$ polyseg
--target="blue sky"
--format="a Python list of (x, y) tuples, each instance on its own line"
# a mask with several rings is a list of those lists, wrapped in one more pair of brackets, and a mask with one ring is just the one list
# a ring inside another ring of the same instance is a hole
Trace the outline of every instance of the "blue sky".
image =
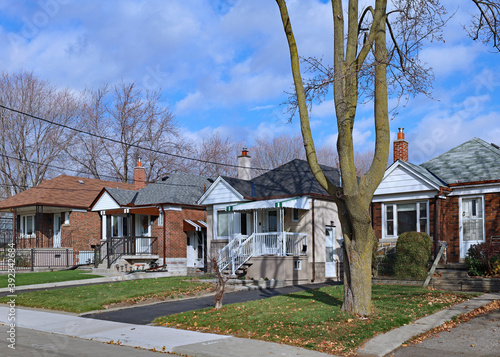
[[(0, 0), (0, 67), (7, 71), (28, 70), (60, 87), (68, 87), (77, 90), (123, 81), (134, 81), (145, 89), (161, 89), (185, 136), (194, 141), (215, 130), (250, 145), (257, 136), (273, 137), (285, 133), (294, 134), (299, 132), (298, 120), (288, 123), (282, 104), (292, 84), (287, 45), (276, 3), (272, 0), (128, 0), (86, 1), (64, 0), (17, 1)], [(446, 0), (442, 2), (454, 16), (445, 30), (445, 43), (431, 43), (421, 53), (423, 60), (433, 67), (435, 76), (433, 100), (422, 96), (410, 99), (406, 107), (398, 108), (398, 115), (391, 120), (391, 131), (395, 137), (398, 127), (404, 127), (407, 139), (410, 143), (410, 160), (419, 164), (475, 136), (490, 142), (500, 143), (500, 57), (483, 44), (471, 42), (462, 27), (468, 24), (469, 12), (475, 11), (471, 0)], [(331, 6), (328, 1), (308, 0), (289, 1), (289, 9), (301, 57), (316, 56), (328, 59), (332, 57), (332, 41)], [(332, 98), (313, 108), (311, 121), (317, 146), (336, 144), (336, 130)], [(359, 107), (355, 129), (355, 147), (359, 152), (373, 149), (374, 137), (372, 107), (369, 103)]]

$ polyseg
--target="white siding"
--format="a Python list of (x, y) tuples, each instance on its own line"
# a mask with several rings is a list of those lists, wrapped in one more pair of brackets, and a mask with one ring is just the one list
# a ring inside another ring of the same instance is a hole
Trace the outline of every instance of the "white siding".
[(119, 209), (120, 207), (112, 197), (107, 192), (103, 192), (105, 193), (101, 196), (92, 209), (92, 211), (101, 211), (113, 209)]
[(207, 205), (225, 203), (235, 203), (243, 201), (242, 197), (237, 194), (232, 188), (223, 181), (219, 181), (216, 185), (211, 191), (209, 195), (203, 200), (202, 204)]
[(386, 195), (393, 194), (435, 190), (435, 188), (409, 171), (401, 167), (396, 167), (390, 174), (384, 178), (379, 186), (375, 192), (374, 196), (381, 195)]

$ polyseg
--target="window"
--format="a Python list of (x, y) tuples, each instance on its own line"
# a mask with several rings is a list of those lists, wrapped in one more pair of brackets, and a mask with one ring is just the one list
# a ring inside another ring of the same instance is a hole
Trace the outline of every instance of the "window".
[(247, 215), (246, 213), (242, 213), (240, 216), (240, 220), (241, 234), (243, 235), (247, 235)]
[(233, 213), (231, 212), (219, 211), (217, 213), (217, 236), (220, 237), (225, 237), (229, 236), (229, 215)]
[(302, 263), (301, 265), (302, 261), (300, 260), (294, 260), (294, 270), (301, 270), (302, 266)]
[(23, 237), (25, 237), (34, 236), (34, 232), (35, 230), (34, 226), (35, 218), (34, 220), (34, 215), (28, 215), (24, 216), (20, 216), (20, 232)]
[(114, 237), (121, 237), (128, 236), (128, 227), (127, 216), (122, 216), (114, 215), (110, 217), (111, 219), (111, 236)]
[(383, 238), (395, 237), (405, 232), (414, 231), (428, 233), (429, 219), (427, 202), (417, 202), (413, 203), (384, 204), (384, 213), (385, 219), (384, 223)]
[(292, 216), (291, 221), (294, 222), (298, 222), (299, 220), (299, 209), (295, 208), (293, 208), (292, 211)]

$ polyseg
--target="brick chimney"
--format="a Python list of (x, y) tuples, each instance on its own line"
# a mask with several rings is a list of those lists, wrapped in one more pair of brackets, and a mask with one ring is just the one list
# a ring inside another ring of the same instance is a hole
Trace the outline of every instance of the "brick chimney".
[(251, 169), (250, 171), (251, 163), (251, 158), (252, 157), (248, 156), (248, 152), (247, 148), (243, 148), (242, 153), (242, 154), (238, 156), (238, 179), (246, 180), (250, 180), (251, 178)]
[(134, 170), (134, 182), (135, 190), (139, 190), (145, 187), (146, 187), (145, 176), (145, 168), (142, 167), (142, 163), (140, 157)]
[(405, 139), (404, 131), (403, 133), (404, 128), (399, 128), (398, 137), (397, 135), (397, 140), (394, 141), (394, 148), (393, 152), (394, 156), (394, 162), (398, 160), (402, 160), (403, 161), (408, 162), (408, 143)]

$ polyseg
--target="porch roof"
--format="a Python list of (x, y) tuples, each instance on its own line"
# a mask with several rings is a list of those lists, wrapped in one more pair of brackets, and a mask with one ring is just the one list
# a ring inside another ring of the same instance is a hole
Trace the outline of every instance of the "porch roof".
[(226, 211), (244, 211), (248, 210), (269, 209), (285, 207), (288, 208), (294, 208), (307, 210), (311, 209), (308, 203), (309, 198), (306, 195), (301, 197), (296, 197), (284, 199), (277, 199), (263, 200), (241, 203), (242, 204), (231, 205), (226, 207)]

